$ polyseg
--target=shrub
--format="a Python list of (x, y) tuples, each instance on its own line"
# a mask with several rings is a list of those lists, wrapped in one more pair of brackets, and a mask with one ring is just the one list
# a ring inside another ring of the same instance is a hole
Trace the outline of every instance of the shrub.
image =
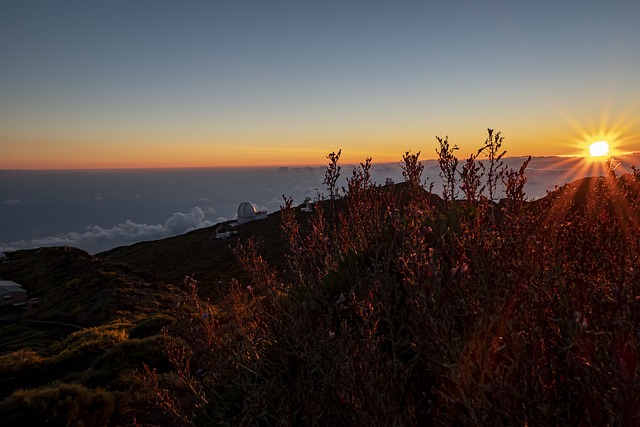
[(139, 322), (129, 330), (129, 338), (146, 338), (160, 333), (164, 327), (172, 325), (176, 322), (175, 318), (171, 316), (162, 314), (150, 316)]
[(153, 368), (163, 371), (168, 369), (169, 364), (164, 355), (161, 346), (161, 338), (147, 338), (143, 339), (132, 339), (121, 342), (115, 345), (95, 360), (87, 374), (86, 383), (93, 384), (101, 384), (105, 381), (116, 379), (119, 375), (127, 371), (139, 369), (145, 364)]
[(0, 426), (12, 426), (39, 427), (45, 425), (49, 426), (82, 427), (105, 426), (114, 410), (114, 400), (111, 394), (103, 390), (91, 390), (79, 385), (69, 384), (60, 384), (60, 385), (28, 390), (21, 390), (14, 393), (0, 403)]
[[(524, 204), (527, 160), (516, 172), (503, 167), (502, 135), (489, 130), (489, 139), (460, 169), (448, 140), (440, 140), (446, 203), (440, 203), (422, 187), (422, 168), (417, 155), (405, 153), (403, 171), (407, 184), (395, 188), (375, 187), (368, 173), (370, 159), (354, 169), (340, 200), (318, 204), (308, 223), (303, 225), (289, 200), (282, 209), (282, 229), (290, 246), (288, 271), (279, 271), (267, 263), (252, 238), (234, 248), (249, 280), (245, 283), (233, 282), (219, 318), (211, 316), (212, 308), (197, 296), (195, 280), (189, 279), (193, 310), (178, 313), (182, 327), (167, 339), (165, 348), (184, 390), (190, 390), (198, 403), (194, 412), (179, 404), (179, 397), (160, 386), (151, 369), (145, 373), (162, 406), (181, 419), (206, 424), (260, 425), (640, 425), (640, 316), (640, 235), (637, 187), (612, 174), (581, 186), (560, 189), (539, 203)], [(508, 200), (500, 204), (493, 203), (501, 183)], [(337, 157), (332, 156), (328, 175), (338, 170)], [(488, 166), (475, 163), (482, 152), (488, 157)], [(460, 184), (467, 200), (454, 200)], [(637, 180), (637, 173), (624, 179)]]
[(25, 349), (17, 351), (0, 356), (0, 378), (5, 378), (16, 375), (34, 368), (43, 362), (44, 359), (36, 352), (30, 349)]
[(116, 344), (126, 339), (127, 335), (123, 325), (105, 325), (99, 327), (87, 328), (73, 333), (59, 343), (57, 343), (49, 350), (51, 354), (47, 362), (54, 364), (89, 357), (94, 357), (104, 352)]

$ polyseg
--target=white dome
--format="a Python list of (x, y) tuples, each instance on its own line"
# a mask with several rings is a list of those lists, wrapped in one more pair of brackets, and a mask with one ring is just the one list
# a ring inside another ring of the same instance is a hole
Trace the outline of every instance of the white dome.
[(239, 206), (237, 211), (238, 223), (241, 224), (252, 221), (256, 218), (257, 208), (253, 203), (246, 202), (242, 202)]

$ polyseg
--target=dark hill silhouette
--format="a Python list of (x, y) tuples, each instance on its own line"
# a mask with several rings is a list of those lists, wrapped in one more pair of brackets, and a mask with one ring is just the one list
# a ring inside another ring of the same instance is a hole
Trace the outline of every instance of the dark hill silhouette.
[(231, 277), (243, 277), (242, 269), (234, 256), (232, 248), (238, 240), (242, 241), (255, 236), (260, 243), (270, 261), (275, 262), (283, 258), (284, 247), (280, 229), (280, 213), (276, 212), (262, 220), (251, 222), (231, 228), (238, 233), (226, 239), (216, 239), (215, 236), (218, 225), (193, 231), (182, 235), (154, 241), (137, 243), (130, 246), (120, 247), (96, 255), (97, 258), (110, 262), (125, 263), (141, 270), (148, 271), (168, 283), (181, 284), (186, 276), (193, 276), (199, 283), (201, 293), (216, 298), (220, 296), (220, 292)]
[(32, 319), (47, 320), (86, 326), (100, 325), (118, 319), (134, 319), (146, 314), (165, 310), (181, 298), (182, 293), (179, 288), (165, 283), (154, 276), (125, 264), (118, 264), (94, 257), (79, 249), (68, 247), (57, 247), (11, 252), (5, 261), (0, 264), (0, 276), (21, 284), (27, 291), (30, 297), (40, 297), (40, 304), (27, 316)]
[[(96, 255), (96, 257), (111, 262), (124, 263), (152, 273), (168, 283), (181, 283), (186, 275), (192, 276), (198, 281), (201, 294), (215, 298), (219, 297), (231, 278), (244, 279), (244, 273), (233, 252), (233, 247), (238, 243), (253, 237), (269, 263), (282, 269), (286, 268), (286, 240), (280, 228), (281, 216), (279, 211), (270, 214), (266, 219), (249, 222), (233, 228), (229, 227), (230, 222), (224, 223), (227, 229), (236, 231), (236, 234), (226, 239), (214, 239), (218, 225), (193, 231), (182, 235), (154, 241), (137, 243), (129, 246), (119, 247)], [(409, 196), (408, 186), (404, 182), (393, 186), (405, 203)], [(301, 204), (296, 213), (298, 221), (304, 228), (308, 223), (311, 214), (300, 211)], [(431, 194), (431, 202), (436, 207), (442, 207), (442, 199), (437, 194)], [(333, 201), (338, 212), (343, 208), (343, 200), (339, 199)], [(324, 206), (325, 212), (329, 207), (331, 200), (319, 201)]]

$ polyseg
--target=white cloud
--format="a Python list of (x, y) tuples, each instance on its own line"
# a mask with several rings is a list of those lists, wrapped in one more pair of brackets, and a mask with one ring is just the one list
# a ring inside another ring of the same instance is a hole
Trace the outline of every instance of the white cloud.
[(181, 213), (174, 213), (165, 223), (163, 227), (169, 233), (173, 235), (188, 232), (197, 229), (213, 225), (213, 222), (205, 220), (205, 215), (203, 211), (200, 207), (194, 207), (191, 212), (187, 214)]
[(93, 224), (87, 227), (84, 232), (74, 232), (30, 240), (21, 240), (0, 245), (0, 252), (12, 251), (14, 250), (47, 246), (73, 246), (85, 249), (96, 247), (105, 247), (102, 243), (109, 242), (120, 244), (127, 244), (147, 240), (154, 240), (186, 233), (197, 229), (214, 225), (212, 221), (206, 220), (203, 210), (199, 207), (195, 207), (188, 213), (176, 212), (162, 224), (153, 225), (136, 223), (131, 219), (110, 228), (105, 228)]

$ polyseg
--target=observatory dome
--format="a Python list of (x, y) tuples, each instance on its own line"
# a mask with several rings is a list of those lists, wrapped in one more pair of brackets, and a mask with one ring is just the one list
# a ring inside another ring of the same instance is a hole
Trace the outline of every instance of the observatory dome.
[(241, 224), (255, 220), (258, 209), (253, 203), (247, 202), (243, 202), (238, 206), (237, 216), (238, 224)]

